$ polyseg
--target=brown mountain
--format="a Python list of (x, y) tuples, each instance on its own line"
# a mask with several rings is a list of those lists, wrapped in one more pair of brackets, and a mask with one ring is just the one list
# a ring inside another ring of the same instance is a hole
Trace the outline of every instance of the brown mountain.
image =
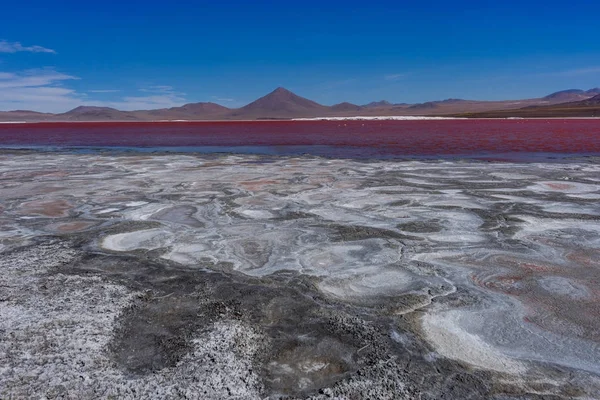
[(14, 110), (12, 111), (0, 111), (0, 121), (5, 122), (10, 122), (8, 121), (17, 122), (23, 122), (28, 121), (35, 122), (49, 120), (53, 118), (55, 114), (46, 113), (42, 113), (33, 111), (25, 110)]
[(559, 91), (546, 96), (542, 99), (552, 102), (550, 103), (563, 103), (584, 100), (588, 98), (594, 94), (592, 94), (580, 89), (569, 89), (567, 90)]
[(228, 108), (215, 103), (207, 102), (202, 102), (198, 103), (190, 103), (179, 107), (151, 110), (139, 110), (130, 113), (143, 120), (202, 120), (221, 119), (232, 110)]
[(600, 117), (600, 94), (580, 101), (540, 106), (531, 106), (514, 110), (502, 110), (479, 113), (475, 113), (463, 114), (462, 116), (468, 117), (501, 118), (511, 117), (532, 118), (555, 117)]
[(53, 119), (61, 121), (115, 121), (140, 120), (136, 116), (131, 113), (117, 110), (113, 108), (108, 107), (80, 106), (67, 112), (60, 114), (56, 114)]
[(571, 106), (576, 106), (574, 107), (581, 106), (591, 106), (600, 105), (600, 91), (599, 94), (589, 99), (574, 103), (571, 103)]
[(330, 108), (295, 94), (284, 88), (280, 87), (272, 92), (245, 106), (231, 112), (228, 116), (238, 119), (272, 119), (319, 116), (327, 114)]
[(388, 101), (384, 100), (373, 102), (364, 105), (361, 107), (365, 108), (384, 109), (390, 109), (394, 108), (398, 109), (401, 108), (405, 108), (410, 106), (413, 104), (403, 103), (392, 103)]
[[(444, 107), (456, 107), (457, 104), (468, 104), (470, 101), (459, 99), (450, 98), (448, 99), (415, 104), (408, 106), (408, 109), (413, 110), (419, 110), (423, 111), (430, 110), (437, 110)], [(483, 101), (479, 103), (484, 103)]]
[(197, 103), (189, 103), (184, 105), (180, 107), (174, 107), (169, 110), (176, 110), (180, 111), (194, 115), (206, 115), (223, 114), (232, 110), (216, 103), (208, 102), (201, 102)]
[(380, 100), (382, 101), (377, 101), (371, 102), (367, 104), (363, 105), (363, 107), (368, 108), (386, 107), (390, 107), (394, 105), (392, 103), (385, 100)]
[(450, 104), (463, 103), (468, 102), (468, 100), (452, 98), (448, 98), (448, 99), (443, 100), (435, 102), (435, 103)]
[(421, 103), (412, 105), (408, 107), (409, 109), (414, 110), (426, 110), (439, 108), (438, 103), (439, 102), (424, 102), (426, 103)]
[(363, 107), (348, 102), (344, 102), (342, 103), (336, 104), (330, 107), (329, 106), (329, 111), (332, 112), (356, 112), (362, 110)]
[(378, 101), (373, 101), (367, 104), (363, 105), (363, 107), (391, 107), (393, 104), (386, 100), (382, 100)]

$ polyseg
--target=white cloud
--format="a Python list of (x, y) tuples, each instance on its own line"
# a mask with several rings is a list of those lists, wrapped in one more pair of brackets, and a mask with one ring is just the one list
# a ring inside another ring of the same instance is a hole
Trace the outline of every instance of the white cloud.
[(185, 98), (176, 95), (166, 94), (164, 95), (136, 96), (127, 96), (115, 101), (88, 101), (83, 104), (85, 105), (89, 105), (110, 107), (125, 111), (140, 110), (165, 108), (176, 107), (185, 104)]
[(166, 85), (155, 85), (139, 89), (139, 92), (148, 93), (148, 95), (132, 96), (126, 96), (118, 100), (110, 101), (90, 101), (85, 105), (93, 105), (110, 107), (125, 111), (153, 109), (176, 107), (186, 104), (185, 93), (177, 92), (172, 86)]
[(119, 90), (91, 90), (85, 93), (61, 86), (64, 82), (80, 78), (47, 69), (28, 70), (19, 72), (0, 72), (0, 110), (10, 110), (23, 109), (55, 113), (64, 112), (81, 105), (93, 106), (110, 107), (126, 111), (146, 109), (168, 108), (182, 105), (187, 103), (183, 93), (178, 93), (169, 86), (151, 87), (140, 91), (149, 93), (148, 95), (132, 96), (127, 96), (113, 100), (95, 100), (87, 93), (115, 93)]
[(146, 88), (139, 89), (140, 91), (145, 92), (152, 92), (150, 93), (159, 92), (159, 93), (166, 92), (173, 92), (173, 88), (172, 86), (164, 85), (153, 85), (155, 86), (150, 86)]
[(19, 42), (9, 42), (5, 40), (0, 40), (0, 53), (13, 53), (22, 52), (43, 53), (47, 53), (56, 54), (56, 51), (51, 49), (36, 45), (32, 46), (24, 46)]
[(94, 105), (99, 105), (111, 107), (126, 111), (149, 109), (167, 108), (180, 106), (186, 103), (185, 94), (180, 92), (175, 91), (173, 87), (168, 85), (155, 85), (139, 89), (139, 92), (148, 93), (147, 95), (133, 96), (126, 96), (119, 100), (113, 101), (94, 102)]
[(36, 70), (28, 70), (16, 73), (12, 72), (0, 72), (0, 110), (29, 109), (38, 111), (55, 112), (64, 110), (65, 108), (74, 107), (81, 101), (74, 90), (66, 88), (60, 86), (62, 82), (79, 78), (61, 73), (50, 69), (38, 69)]
[(33, 87), (45, 86), (68, 80), (79, 79), (76, 77), (60, 73), (50, 69), (32, 69), (17, 73), (0, 72), (0, 89), (10, 88)]
[(102, 89), (100, 90), (90, 90), (87, 92), (92, 93), (116, 93), (121, 91), (117, 89)]
[(223, 98), (216, 96), (211, 96), (211, 99), (215, 100), (213, 101), (226, 102), (233, 102), (236, 100), (232, 98)]
[(403, 73), (399, 73), (397, 74), (389, 74), (384, 76), (384, 79), (390, 81), (396, 81), (404, 78), (408, 75)]

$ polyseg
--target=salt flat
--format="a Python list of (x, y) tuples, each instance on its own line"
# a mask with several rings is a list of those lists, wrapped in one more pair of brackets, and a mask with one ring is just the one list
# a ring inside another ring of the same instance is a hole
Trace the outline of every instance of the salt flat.
[(321, 398), (480, 399), (600, 398), (600, 185), (600, 165), (593, 160), (556, 164), (528, 164), (451, 161), (359, 161), (308, 157), (40, 153), (4, 151), (0, 157), (0, 398), (22, 397), (71, 398)]

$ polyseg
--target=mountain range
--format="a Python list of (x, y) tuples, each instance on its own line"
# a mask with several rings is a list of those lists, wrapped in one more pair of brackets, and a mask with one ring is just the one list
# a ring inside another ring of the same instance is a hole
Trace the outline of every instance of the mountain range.
[(468, 113), (459, 116), (477, 118), (507, 118), (511, 117), (532, 118), (555, 117), (558, 118), (581, 117), (600, 117), (600, 94), (593, 97), (586, 97), (582, 100), (548, 105), (534, 105), (518, 109), (510, 110), (500, 110), (475, 113)]
[(149, 110), (123, 111), (107, 107), (81, 106), (64, 113), (54, 114), (23, 110), (0, 112), (0, 122), (15, 121), (37, 122), (46, 121), (152, 121), (177, 120), (239, 120), (284, 119), (316, 117), (387, 116), (462, 116), (466, 117), (573, 116), (600, 116), (600, 87), (588, 90), (571, 89), (553, 93), (543, 97), (523, 100), (485, 101), (450, 99), (414, 104), (394, 104), (384, 100), (358, 105), (346, 102), (330, 106), (326, 106), (297, 95), (282, 87), (240, 108), (233, 109), (209, 102), (192, 103), (177, 107)]

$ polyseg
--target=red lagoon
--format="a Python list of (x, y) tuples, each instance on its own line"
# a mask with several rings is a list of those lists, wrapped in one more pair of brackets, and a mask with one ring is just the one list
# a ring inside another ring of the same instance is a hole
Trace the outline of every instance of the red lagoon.
[(232, 151), (248, 149), (279, 149), (270, 153), (280, 154), (301, 152), (328, 156), (387, 157), (488, 156), (514, 154), (600, 155), (600, 120), (588, 119), (544, 119), (500, 120), (486, 119), (482, 120), (324, 121), (235, 121), (213, 122), (136, 122), (0, 124), (0, 147), (21, 148), (52, 147), (56, 148), (99, 147), (139, 149), (156, 149), (184, 151)]

